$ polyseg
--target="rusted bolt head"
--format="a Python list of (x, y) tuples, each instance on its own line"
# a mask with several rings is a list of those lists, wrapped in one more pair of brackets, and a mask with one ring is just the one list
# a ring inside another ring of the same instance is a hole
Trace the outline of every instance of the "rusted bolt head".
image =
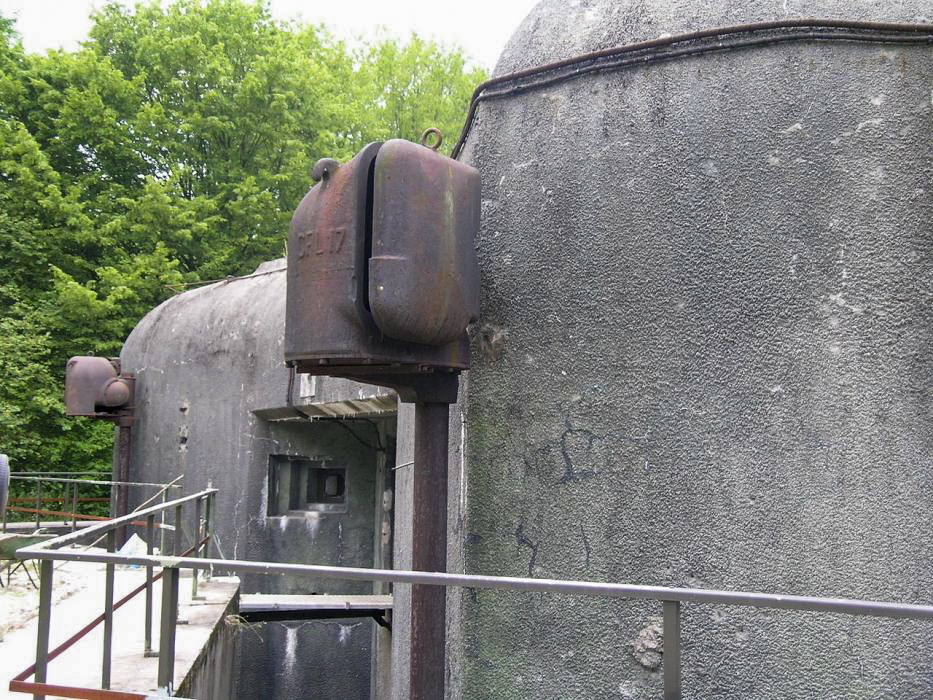
[(311, 174), (312, 179), (315, 183), (326, 178), (334, 172), (339, 166), (339, 162), (332, 158), (324, 158), (317, 161), (313, 167)]

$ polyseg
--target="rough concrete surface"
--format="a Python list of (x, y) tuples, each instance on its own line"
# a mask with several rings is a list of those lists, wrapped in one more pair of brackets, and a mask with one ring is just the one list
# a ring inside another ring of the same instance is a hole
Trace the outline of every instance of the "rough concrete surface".
[[(192, 290), (169, 299), (146, 316), (127, 339), (121, 357), (124, 370), (136, 373), (137, 420), (133, 430), (131, 479), (164, 482), (184, 473), (184, 493), (191, 493), (211, 485), (219, 489), (216, 512), (216, 553), (226, 558), (371, 567), (374, 559), (375, 486), (377, 429), (374, 421), (309, 421), (298, 410), (309, 404), (382, 400), (393, 395), (388, 390), (329, 378), (296, 377), (289, 395), (289, 373), (283, 358), (285, 290), (284, 260), (265, 263), (254, 275)], [(349, 687), (355, 697), (369, 697), (371, 622), (354, 622), (347, 632), (347, 624), (336, 621), (287, 626), (269, 623), (256, 634), (241, 634), (239, 697), (303, 698), (306, 688), (318, 688), (318, 698), (344, 698)], [(318, 459), (347, 468), (347, 505), (345, 513), (292, 513), (270, 517), (267, 511), (270, 454)], [(370, 583), (244, 575), (243, 593), (326, 593), (365, 594), (374, 592)], [(334, 665), (333, 680), (322, 684), (322, 659), (342, 657), (345, 668)], [(186, 528), (193, 516), (185, 511)]]
[[(836, 43), (788, 44), (701, 56), (586, 76), (482, 104), (462, 158), (483, 175), (482, 229), (478, 242), (483, 295), (468, 389), (462, 396), (464, 461), (452, 451), (452, 471), (465, 473), (462, 524), (451, 510), (452, 553), (462, 549), (466, 572), (867, 598), (918, 603), (933, 603), (933, 496), (931, 214), (933, 61), (930, 48)], [(687, 604), (683, 621), (685, 698), (917, 698), (933, 696), (933, 629), (930, 624)], [(643, 659), (659, 604), (477, 590), (456, 596), (459, 629), (451, 636), (451, 696), (469, 698), (647, 698), (660, 696), (661, 673)], [(807, 16), (930, 22), (929, 2), (565, 2), (546, 0), (527, 17), (503, 53), (498, 73), (663, 34), (765, 19)]]

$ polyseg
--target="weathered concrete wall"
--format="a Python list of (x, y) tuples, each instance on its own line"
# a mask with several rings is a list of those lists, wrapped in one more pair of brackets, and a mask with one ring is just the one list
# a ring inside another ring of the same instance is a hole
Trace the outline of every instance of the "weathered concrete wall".
[(370, 697), (370, 642), (374, 621), (356, 619), (336, 622), (312, 621), (289, 623), (263, 623), (242, 631), (240, 636), (242, 669), (239, 675), (237, 698), (266, 698), (270, 699), (291, 698), (366, 699)]
[[(787, 44), (697, 57), (587, 76), (483, 104), (463, 156), (483, 177), (483, 224), (478, 244), (484, 298), (466, 395), (464, 531), (451, 548), (463, 548), (468, 573), (570, 578), (924, 602), (933, 602), (933, 429), (930, 422), (933, 369), (931, 86), (933, 70), (930, 48), (834, 43)], [(683, 621), (685, 698), (925, 697), (933, 693), (931, 628), (917, 623), (687, 605)], [(660, 696), (659, 656), (635, 642), (651, 636), (659, 605), (481, 591), (457, 597), (463, 632), (451, 641), (452, 696), (474, 698), (644, 698)], [(505, 49), (498, 73), (663, 34), (773, 18), (810, 16), (929, 22), (928, 2), (635, 2), (546, 0), (531, 13)]]
[[(394, 395), (386, 390), (339, 380), (296, 378), (288, 400), (289, 374), (283, 362), (285, 278), (283, 260), (263, 265), (256, 275), (205, 287), (173, 297), (146, 316), (128, 338), (121, 357), (124, 369), (137, 373), (137, 415), (132, 446), (131, 478), (164, 483), (183, 473), (185, 494), (213, 485), (219, 489), (216, 526), (219, 553), (227, 558), (355, 566), (373, 566), (376, 510), (377, 420), (384, 420), (394, 431), (394, 417), (348, 422), (304, 420), (296, 408), (320, 416), (364, 406), (370, 414), (394, 409)], [(343, 656), (345, 665), (334, 673), (333, 688), (353, 688), (355, 697), (369, 696), (371, 623), (367, 622), (349, 628), (335, 621), (294, 626), (264, 625), (257, 636), (244, 632), (239, 697), (305, 698), (302, 688), (322, 688), (320, 659), (330, 653), (334, 638), (344, 642), (332, 652)], [(270, 454), (326, 459), (347, 468), (347, 512), (268, 517), (266, 488)], [(245, 575), (241, 589), (247, 593), (372, 593), (371, 583)], [(343, 689), (315, 697), (345, 698)], [(135, 503), (150, 494), (134, 494)], [(360, 681), (347, 686), (350, 676)]]
[(237, 614), (239, 607), (239, 593), (237, 592), (218, 621), (209, 639), (174, 693), (180, 697), (202, 700), (234, 700), (239, 697), (235, 684), (236, 678), (235, 672), (239, 658), (240, 648), (240, 638), (238, 625), (232, 623), (232, 618)]

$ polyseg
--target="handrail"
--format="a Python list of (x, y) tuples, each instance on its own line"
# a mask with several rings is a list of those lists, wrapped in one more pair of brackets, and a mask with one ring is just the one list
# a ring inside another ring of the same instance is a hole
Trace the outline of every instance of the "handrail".
[(10, 474), (10, 480), (47, 482), (62, 483), (76, 483), (84, 485), (134, 486), (151, 487), (182, 488), (182, 485), (172, 484), (141, 482), (120, 481), (108, 480), (94, 480), (54, 477), (30, 476), (22, 474)]
[(199, 569), (221, 568), (233, 572), (287, 575), (348, 580), (380, 581), (385, 582), (587, 595), (591, 596), (732, 605), (862, 615), (893, 618), (926, 619), (933, 620), (933, 605), (923, 605), (852, 599), (762, 593), (569, 580), (492, 576), (283, 563), (168, 556), (151, 556), (136, 554), (110, 554), (94, 552), (48, 551), (55, 539), (18, 549), (17, 557), (25, 559), (44, 559)]
[[(392, 582), (397, 583), (569, 594), (658, 601), (662, 603), (664, 639), (663, 676), (665, 700), (681, 699), (681, 603), (751, 606), (765, 608), (933, 621), (933, 605), (900, 603), (832, 597), (821, 597), (587, 581), (478, 575), (253, 561), (216, 559), (193, 556), (123, 554), (112, 552), (84, 552), (59, 548), (93, 534), (109, 531), (132, 519), (147, 515), (149, 523), (157, 512), (174, 508), (176, 527), (180, 526), (182, 505), (195, 501), (197, 522), (196, 541), (200, 541), (200, 505), (205, 498), (209, 507), (217, 489), (207, 489), (198, 493), (154, 506), (89, 528), (17, 550), (18, 559), (41, 559), (44, 572), (55, 560), (104, 563), (110, 571), (116, 564), (161, 567), (169, 585), (163, 585), (163, 626), (169, 643), (160, 645), (160, 686), (167, 675), (163, 668), (163, 652), (173, 653), (174, 625), (177, 608), (178, 571), (183, 568), (195, 570), (219, 568), (233, 573), (282, 574), (303, 577)], [(205, 541), (210, 541), (209, 527)]]
[[(152, 603), (152, 583), (163, 578), (159, 644), (158, 687), (171, 696), (174, 676), (174, 645), (178, 608), (179, 568), (163, 566), (158, 575), (153, 575), (153, 566), (161, 566), (159, 557), (152, 557), (156, 514), (170, 509), (174, 511), (172, 550), (176, 554), (210, 554), (212, 534), (212, 508), (217, 489), (209, 488), (193, 494), (139, 509), (126, 515), (106, 520), (80, 531), (76, 531), (48, 540), (42, 550), (15, 552), (18, 559), (41, 559), (36, 662), (10, 681), (9, 689), (14, 692), (33, 693), (35, 700), (44, 700), (45, 693), (74, 698), (127, 698), (146, 697), (136, 694), (110, 690), (113, 612), (141, 591), (146, 591), (145, 643), (144, 654), (149, 655), (151, 651)], [(128, 525), (145, 525), (147, 533), (147, 557), (145, 582), (118, 601), (114, 602), (114, 578), (116, 562), (106, 562), (106, 588), (104, 612), (51, 652), (49, 646), (51, 607), (51, 590), (54, 560), (68, 561), (66, 554), (92, 555), (92, 552), (76, 550), (60, 551), (56, 549), (104, 534), (107, 541), (107, 552), (116, 557), (116, 532)], [(101, 665), (101, 687), (96, 689), (46, 684), (48, 663), (102, 622), (104, 626), (103, 658)], [(194, 504), (194, 524), (191, 547), (182, 553), (181, 548), (183, 506), (188, 503)], [(192, 599), (197, 595), (197, 575), (192, 577)], [(25, 680), (31, 675), (35, 676), (33, 683)], [(158, 484), (164, 493), (168, 485)]]
[[(70, 637), (48, 652), (47, 661), (52, 661), (70, 648), (78, 641), (100, 624), (105, 621), (105, 613), (102, 613)], [(140, 593), (146, 590), (147, 586), (161, 579), (163, 572), (154, 575), (145, 582), (129, 592), (117, 601), (113, 603), (112, 610), (116, 611)], [(36, 664), (34, 663), (15, 676), (13, 680), (23, 681), (35, 672)], [(186, 552), (186, 554), (193, 552), (196, 548), (191, 546)], [(206, 538), (201, 541), (202, 547), (205, 542)]]
[[(21, 506), (7, 505), (0, 513), (0, 522), (4, 534), (8, 529), (7, 512), (34, 514), (36, 528), (41, 527), (41, 516), (59, 516), (71, 519), (72, 529), (76, 531), (78, 520), (108, 519), (102, 516), (78, 515), (78, 504), (92, 502), (88, 498), (78, 499), (78, 490), (80, 486), (105, 486), (111, 488), (111, 496), (107, 499), (99, 499), (99, 502), (113, 501), (114, 486), (123, 491), (129, 486), (157, 489), (155, 495), (146, 500), (143, 506), (165, 494), (167, 490), (184, 488), (178, 483), (184, 476), (180, 475), (168, 483), (139, 482), (76, 478), (83, 475), (96, 475), (100, 472), (70, 472), (42, 471), (10, 474), (10, 481), (29, 482), (35, 483), (36, 498), (20, 497), (10, 500), (9, 504), (31, 502), (35, 503), (35, 509), (28, 509)], [(42, 491), (45, 482), (63, 484), (62, 496), (43, 497)], [(45, 509), (40, 506), (46, 502), (61, 502), (62, 510)], [(125, 525), (117, 534), (119, 543), (125, 541)], [(71, 489), (71, 512), (65, 512), (69, 498), (69, 485)], [(64, 475), (69, 478), (58, 478), (53, 475)], [(111, 513), (116, 504), (112, 504)]]
[[(167, 509), (181, 506), (189, 502), (196, 501), (209, 496), (213, 496), (218, 493), (217, 489), (210, 488), (193, 494), (138, 510), (126, 515), (110, 519), (82, 530), (66, 534), (43, 542), (42, 550), (56, 549), (73, 543), (96, 534), (105, 533), (124, 524), (129, 524), (143, 516), (154, 514)], [(40, 556), (31, 548), (24, 548), (17, 551), (17, 556), (22, 559), (39, 558), (57, 559), (57, 556)], [(30, 556), (19, 557), (21, 551)], [(157, 560), (154, 564), (159, 565)]]
[[(111, 520), (106, 516), (99, 516), (79, 514), (66, 511), (59, 511), (47, 509), (38, 509), (9, 506), (8, 510), (14, 512), (28, 513), (32, 514), (68, 516), (78, 520), (99, 522)], [(147, 523), (140, 521), (131, 521), (130, 525), (142, 526)], [(172, 526), (159, 524), (157, 527), (163, 528), (171, 530)]]

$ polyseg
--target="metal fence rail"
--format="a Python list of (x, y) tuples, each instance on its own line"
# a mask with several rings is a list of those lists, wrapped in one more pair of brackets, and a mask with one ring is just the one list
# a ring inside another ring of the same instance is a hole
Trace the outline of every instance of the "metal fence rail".
[[(207, 570), (217, 568), (228, 572), (384, 582), (567, 594), (659, 601), (662, 605), (664, 640), (663, 663), (664, 696), (666, 700), (679, 700), (681, 696), (681, 608), (684, 603), (751, 606), (765, 608), (933, 621), (933, 606), (840, 598), (820, 597), (581, 581), (474, 575), (215, 559), (210, 558), (210, 515), (216, 490), (209, 489), (196, 494), (158, 505), (35, 545), (17, 550), (18, 558), (42, 560), (40, 600), (40, 630), (35, 668), (37, 684), (24, 682), (32, 668), (11, 682), (10, 690), (22, 692), (35, 692), (45, 680), (45, 665), (50, 657), (48, 650), (48, 630), (52, 561), (98, 562), (108, 564), (108, 577), (116, 564), (146, 566), (150, 598), (153, 567), (161, 567), (163, 579), (162, 624), (160, 643), (159, 687), (169, 689), (172, 678), (174, 628), (177, 616), (178, 573), (180, 569)], [(148, 555), (66, 550), (60, 548), (86, 538), (108, 533), (131, 520), (145, 516), (150, 527), (156, 513), (169, 509), (175, 510), (176, 533), (174, 551), (178, 555), (182, 505), (191, 502), (197, 503), (194, 556), (156, 556)], [(205, 506), (205, 537), (201, 537), (200, 503)], [(90, 697), (60, 692), (65, 697)], [(151, 626), (151, 607), (146, 623)], [(115, 694), (92, 697), (120, 697)], [(197, 577), (192, 577), (196, 592)]]
[[(155, 497), (164, 496), (169, 489), (181, 489), (181, 485), (174, 481), (166, 484), (143, 482), (131, 482), (74, 478), (83, 475), (94, 475), (98, 472), (76, 472), (69, 476), (69, 472), (31, 472), (10, 474), (10, 482), (25, 482), (34, 485), (35, 496), (11, 496), (6, 507), (0, 514), (2, 521), (2, 532), (8, 532), (8, 512), (21, 513), (35, 516), (35, 528), (41, 527), (41, 516), (59, 516), (66, 526), (70, 520), (72, 529), (76, 530), (78, 521), (95, 520), (107, 520), (107, 516), (98, 516), (79, 513), (79, 505), (90, 503), (111, 503), (111, 515), (114, 515), (115, 493), (119, 490), (124, 490), (130, 487), (137, 487), (158, 489)], [(79, 497), (79, 489), (95, 486), (109, 487), (111, 494), (109, 498)], [(60, 484), (61, 495), (43, 495), (43, 485)], [(61, 510), (46, 508), (45, 504), (61, 503)], [(125, 539), (122, 533), (119, 539)], [(28, 508), (26, 504), (35, 506)], [(69, 503), (71, 508), (67, 510)]]
[[(112, 700), (148, 697), (143, 694), (110, 690), (113, 612), (145, 590), (144, 655), (152, 655), (153, 583), (163, 578), (158, 663), (158, 686), (165, 692), (171, 694), (174, 672), (174, 645), (178, 608), (179, 567), (163, 567), (157, 575), (152, 571), (165, 558), (153, 556), (157, 514), (170, 510), (174, 512), (172, 553), (184, 557), (210, 554), (213, 503), (217, 489), (208, 489), (191, 495), (138, 510), (44, 542), (40, 556), (34, 556), (24, 548), (16, 551), (20, 560), (41, 559), (36, 662), (10, 681), (9, 689), (14, 692), (32, 693), (36, 699), (44, 699), (46, 694), (75, 698), (108, 698)], [(97, 540), (102, 536), (106, 538), (107, 556), (115, 557), (116, 561), (106, 561), (104, 612), (54, 649), (49, 650), (53, 561), (92, 561), (82, 555), (94, 556), (94, 552), (77, 550), (57, 551), (61, 547), (75, 544), (90, 539)], [(104, 625), (100, 689), (46, 684), (48, 663), (65, 651), (100, 624)], [(147, 553), (142, 564), (146, 569), (146, 581), (119, 600), (114, 602), (114, 580), (116, 564), (129, 564), (127, 557), (115, 552), (117, 532), (129, 525), (144, 525), (147, 533)], [(194, 516), (191, 547), (182, 550), (182, 524), (183, 506), (193, 504)], [(197, 575), (192, 577), (192, 597), (197, 597)], [(32, 674), (34, 682), (26, 681)]]

